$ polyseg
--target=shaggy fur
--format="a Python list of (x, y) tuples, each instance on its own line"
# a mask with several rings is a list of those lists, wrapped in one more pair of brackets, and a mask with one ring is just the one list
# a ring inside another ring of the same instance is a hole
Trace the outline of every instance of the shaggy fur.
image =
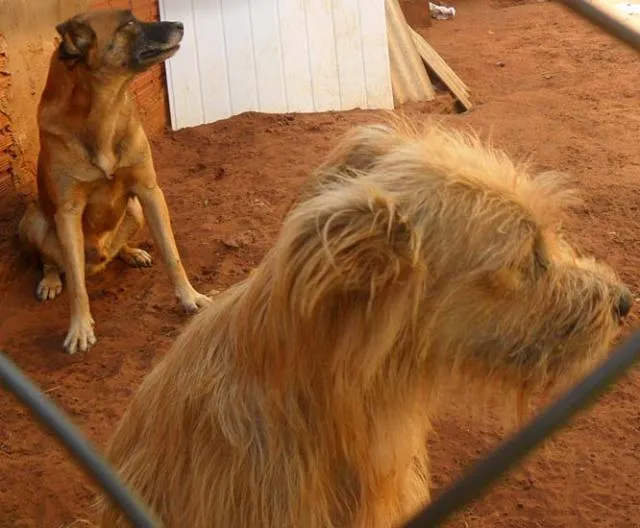
[[(434, 401), (444, 389), (505, 381), (523, 394), (570, 380), (604, 355), (632, 303), (631, 295), (607, 266), (577, 255), (558, 233), (563, 211), (575, 198), (557, 173), (531, 175), (526, 167), (513, 164), (504, 154), (483, 146), (476, 138), (433, 126), (420, 133), (401, 126), (369, 126), (353, 130), (317, 171), (316, 185), (286, 219), (277, 242), (253, 275), (223, 293), (181, 333), (170, 352), (143, 381), (110, 444), (108, 455), (128, 484), (138, 491), (168, 528), (390, 527), (399, 524), (429, 500), (429, 473), (426, 443)], [(117, 510), (106, 503), (101, 526), (124, 526)]]

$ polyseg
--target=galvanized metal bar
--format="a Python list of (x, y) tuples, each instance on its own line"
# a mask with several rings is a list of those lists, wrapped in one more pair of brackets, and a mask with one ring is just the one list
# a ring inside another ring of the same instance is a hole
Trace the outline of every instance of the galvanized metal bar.
[(490, 485), (495, 482), (546, 438), (557, 430), (566, 425), (573, 416), (590, 404), (618, 378), (630, 368), (640, 355), (640, 332), (637, 332), (621, 346), (603, 363), (550, 406), (544, 410), (527, 425), (474, 466), (464, 477), (458, 480), (439, 497), (402, 528), (430, 528), (437, 527), (452, 514), (487, 491)]
[(640, 51), (640, 34), (631, 27), (622, 21), (603, 11), (587, 0), (560, 0), (560, 2), (573, 11), (598, 26), (611, 35), (627, 44), (637, 51)]
[(134, 495), (121, 481), (113, 470), (93, 448), (83, 435), (43, 393), (28, 379), (22, 373), (5, 354), (0, 351), (0, 384), (15, 395), (38, 418), (41, 423), (54, 432), (58, 439), (93, 478), (113, 501), (121, 508), (134, 527), (139, 528), (154, 528), (156, 524)]

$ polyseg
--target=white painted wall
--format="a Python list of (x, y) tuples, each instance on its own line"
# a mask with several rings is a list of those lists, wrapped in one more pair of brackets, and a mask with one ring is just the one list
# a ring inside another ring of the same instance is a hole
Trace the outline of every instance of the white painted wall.
[(172, 128), (177, 129), (209, 123), (247, 111), (273, 113), (385, 108), (394, 108), (390, 74), (384, 0), (159, 0), (161, 19), (183, 21), (185, 33), (181, 49), (166, 65)]

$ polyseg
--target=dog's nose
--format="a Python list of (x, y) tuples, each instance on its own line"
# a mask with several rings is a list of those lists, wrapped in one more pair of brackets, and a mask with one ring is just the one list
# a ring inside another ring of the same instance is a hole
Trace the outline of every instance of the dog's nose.
[(622, 318), (628, 315), (634, 303), (634, 299), (629, 289), (624, 286), (621, 290), (617, 306), (617, 312)]
[(184, 24), (181, 22), (174, 22), (175, 27), (180, 30), (183, 30), (184, 28)]

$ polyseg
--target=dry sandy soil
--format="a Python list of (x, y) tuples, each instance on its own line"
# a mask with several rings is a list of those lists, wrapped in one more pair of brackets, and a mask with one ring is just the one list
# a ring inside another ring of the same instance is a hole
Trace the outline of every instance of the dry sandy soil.
[[(404, 111), (418, 121), (437, 113), (455, 126), (471, 126), (484, 135), (491, 133), (496, 143), (514, 156), (532, 155), (540, 167), (570, 171), (587, 198), (584, 207), (577, 210), (568, 228), (577, 244), (613, 265), (636, 293), (640, 285), (640, 234), (637, 221), (640, 190), (638, 55), (552, 2), (458, 1), (456, 20), (436, 22), (426, 36), (472, 88), (476, 107), (467, 115), (455, 115), (446, 96), (431, 104), (411, 106)], [(159, 176), (165, 188), (180, 249), (193, 282), (202, 289), (227, 287), (245, 276), (274, 241), (284, 215), (310, 170), (333, 144), (337, 136), (353, 124), (374, 121), (377, 114), (357, 111), (331, 114), (274, 116), (246, 114), (209, 126), (164, 135), (153, 144)], [(22, 268), (3, 284), (4, 295), (0, 308), (0, 345), (71, 417), (96, 445), (102, 448), (142, 377), (166, 350), (187, 319), (175, 305), (166, 275), (159, 264), (148, 270), (134, 270), (116, 262), (102, 275), (88, 280), (99, 343), (87, 355), (64, 356), (61, 347), (68, 323), (68, 297), (41, 305), (33, 296), (38, 273), (34, 264), (21, 257)], [(554, 439), (548, 447), (537, 452), (485, 496), (452, 520), (451, 527), (640, 527), (640, 378), (637, 369)], [(96, 491), (50, 435), (44, 434), (25, 409), (6, 393), (0, 395), (0, 528), (83, 526)], [(492, 413), (477, 421), (461, 406), (453, 405), (438, 419), (432, 445), (436, 494), (471, 464), (510, 432)], [(13, 244), (16, 209), (5, 203), (0, 228), (0, 242)], [(639, 311), (635, 309), (625, 333), (637, 326)], [(158, 258), (147, 231), (142, 242)]]

